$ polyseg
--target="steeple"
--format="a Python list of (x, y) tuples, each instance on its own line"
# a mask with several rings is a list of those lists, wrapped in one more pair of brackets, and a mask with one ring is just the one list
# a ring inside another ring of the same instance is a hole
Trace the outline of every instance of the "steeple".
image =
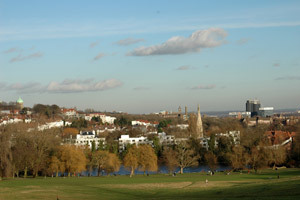
[(200, 111), (200, 106), (198, 103), (198, 111), (197, 120), (196, 129), (196, 133), (198, 137), (199, 138), (203, 138), (203, 128), (201, 116)]

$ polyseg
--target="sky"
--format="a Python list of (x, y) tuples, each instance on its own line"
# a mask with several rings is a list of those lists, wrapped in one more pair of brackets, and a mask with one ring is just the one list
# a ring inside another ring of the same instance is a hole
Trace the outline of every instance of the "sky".
[(35, 104), (40, 103), (70, 108), (75, 107), (83, 110), (89, 108), (101, 111), (121, 111), (131, 113), (149, 113), (164, 110), (175, 111), (180, 107), (187, 106), (189, 111), (195, 111), (199, 103), (202, 111), (210, 111), (245, 110), (246, 99), (259, 99), (264, 107), (272, 106), (276, 109), (300, 108), (300, 1), (253, 0), (249, 1), (179, 0), (125, 1), (59, 0), (47, 1), (35, 0), (0, 0), (0, 101), (16, 101), (20, 96), (24, 101), (24, 105), (31, 107)]

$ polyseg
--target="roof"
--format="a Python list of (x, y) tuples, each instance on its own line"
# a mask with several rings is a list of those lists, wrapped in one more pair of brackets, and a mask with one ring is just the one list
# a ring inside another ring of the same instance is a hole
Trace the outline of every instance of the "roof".
[(15, 102), (20, 103), (24, 103), (24, 102), (21, 98), (20, 96), (19, 99)]

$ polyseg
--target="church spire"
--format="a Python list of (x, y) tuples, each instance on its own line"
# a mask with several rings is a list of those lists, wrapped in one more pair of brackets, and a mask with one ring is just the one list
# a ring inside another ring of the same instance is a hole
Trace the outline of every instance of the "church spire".
[(200, 111), (200, 106), (198, 103), (198, 111), (197, 120), (196, 129), (196, 133), (199, 138), (203, 138), (203, 128), (201, 116)]

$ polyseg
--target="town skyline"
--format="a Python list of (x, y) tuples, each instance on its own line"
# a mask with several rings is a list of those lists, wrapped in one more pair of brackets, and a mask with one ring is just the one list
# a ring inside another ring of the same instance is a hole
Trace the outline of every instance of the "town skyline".
[(0, 0), (0, 100), (7, 102), (17, 100), (20, 95), (27, 106), (31, 107), (35, 104), (56, 104), (62, 107), (76, 107), (80, 109), (91, 108), (97, 110), (121, 111), (131, 113), (150, 113), (162, 110), (177, 111), (178, 106), (187, 107), (194, 112), (200, 103), (201, 112), (237, 110), (245, 110), (245, 102), (249, 99), (259, 99), (264, 106), (271, 106), (277, 109), (300, 108), (298, 91), (300, 68), (300, 41), (298, 37), (300, 30), (300, 1), (294, 1), (232, 1), (228, 2), (210, 1), (191, 1), (185, 4), (179, 1), (154, 1), (146, 3), (132, 0), (130, 4), (121, 1), (107, 2), (89, 1), (91, 3), (66, 1), (62, 2), (55, 1), (49, 2), (30, 1), (20, 2)]

